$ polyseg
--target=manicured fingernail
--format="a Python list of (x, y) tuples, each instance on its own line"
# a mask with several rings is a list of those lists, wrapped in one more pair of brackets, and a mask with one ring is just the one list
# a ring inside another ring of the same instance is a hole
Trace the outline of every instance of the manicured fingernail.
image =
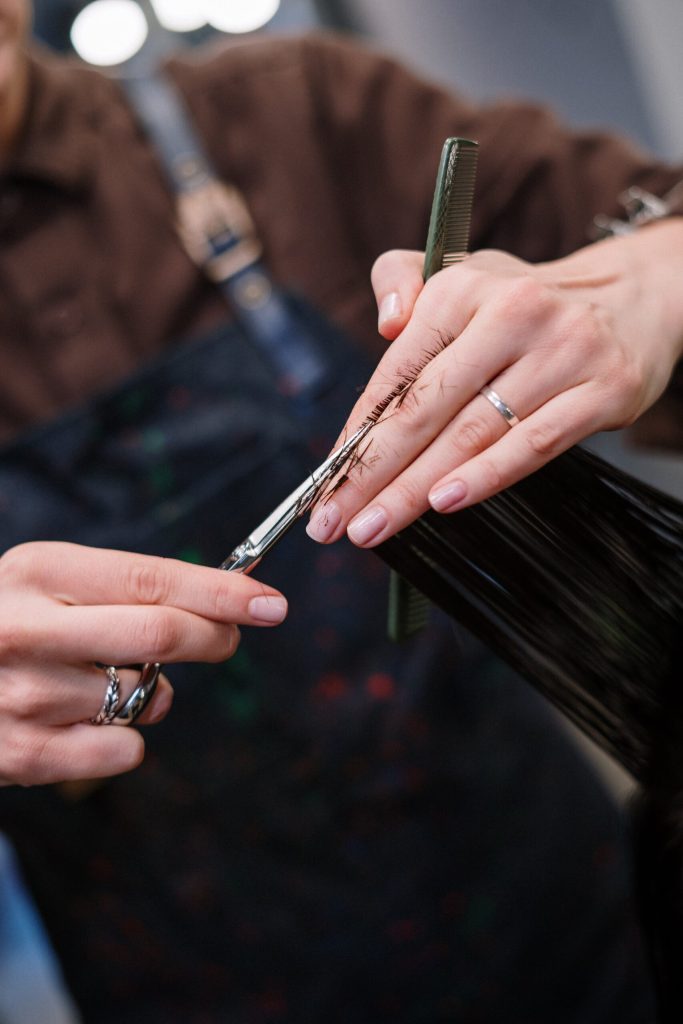
[(389, 321), (395, 319), (401, 315), (402, 311), (402, 305), (399, 293), (395, 292), (391, 292), (382, 299), (379, 306), (378, 315), (378, 324), (380, 329)]
[(453, 510), (460, 504), (467, 494), (467, 487), (463, 481), (457, 480), (438, 488), (429, 494), (429, 501), (433, 509), (439, 512), (448, 512)]
[(367, 544), (380, 534), (388, 524), (388, 517), (383, 508), (377, 506), (364, 511), (352, 520), (347, 529), (348, 537), (357, 545)]
[(324, 502), (315, 509), (306, 527), (306, 531), (309, 537), (322, 544), (331, 538), (341, 521), (341, 512), (335, 501)]
[(255, 622), (260, 622), (266, 624), (276, 624), (282, 622), (286, 616), (288, 607), (287, 602), (284, 598), (275, 596), (260, 596), (251, 599), (248, 606), (248, 610), (250, 615)]

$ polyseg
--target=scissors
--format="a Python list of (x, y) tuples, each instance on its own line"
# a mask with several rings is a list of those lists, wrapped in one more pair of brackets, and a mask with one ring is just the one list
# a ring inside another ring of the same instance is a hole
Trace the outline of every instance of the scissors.
[(344, 463), (373, 425), (373, 421), (367, 421), (337, 449), (295, 490), (241, 543), (231, 553), (219, 568), (226, 571), (243, 573), (256, 564), (288, 531), (292, 525), (312, 507), (326, 485), (339, 473)]
[[(346, 461), (374, 424), (372, 420), (367, 421), (307, 477), (251, 534), (235, 548), (219, 567), (224, 571), (243, 573), (258, 563), (263, 556), (286, 534), (293, 524), (309, 510), (327, 485), (340, 471)], [(114, 717), (115, 724), (130, 725), (140, 715), (151, 699), (155, 691), (161, 667), (160, 663), (147, 663), (143, 667), (138, 685), (122, 709)]]

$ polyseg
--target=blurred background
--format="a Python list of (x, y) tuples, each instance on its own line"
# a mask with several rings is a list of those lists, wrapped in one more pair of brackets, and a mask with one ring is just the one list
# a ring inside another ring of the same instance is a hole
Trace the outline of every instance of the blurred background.
[[(35, 32), (39, 38), (61, 51), (79, 49), (82, 56), (96, 63), (115, 65), (128, 58), (151, 61), (166, 50), (195, 45), (211, 37), (250, 31), (289, 32), (324, 27), (351, 32), (399, 55), (424, 73), (485, 99), (505, 93), (544, 99), (575, 124), (613, 126), (667, 157), (676, 158), (683, 152), (683, 124), (678, 107), (683, 80), (678, 44), (683, 36), (683, 4), (678, 0), (572, 0), (572, 4), (550, 4), (545, 0), (433, 0), (287, 0), (47, 0), (35, 0)], [(146, 22), (147, 36), (139, 35), (139, 25)], [(113, 52), (117, 44), (122, 48), (119, 62)], [(118, 22), (119, 32), (110, 30)]]
[[(338, 0), (35, 0), (34, 33), (41, 42), (117, 75), (150, 71), (166, 54), (208, 42), (216, 45), (248, 33), (291, 33), (321, 29), (344, 31), (399, 57), (421, 73), (480, 100), (503, 96), (534, 99), (550, 105), (571, 125), (619, 131), (664, 158), (683, 162), (683, 121), (680, 110), (683, 76), (679, 54), (683, 31), (682, 0), (575, 0), (565, 4), (536, 0)], [(33, 1008), (39, 971), (45, 972), (44, 990), (51, 993), (60, 982), (51, 976), (55, 969), (30, 907), (23, 904), (14, 913), (17, 930), (4, 947), (16, 951), (15, 960), (0, 960), (0, 1019), (37, 1021), (34, 1008), (22, 1016), (18, 1001), (33, 992)], [(663, 452), (637, 452), (627, 447), (619, 433), (597, 437), (592, 445), (606, 457), (683, 499), (683, 459)], [(0, 881), (6, 885), (5, 907), (15, 895), (12, 854), (0, 840)], [(628, 793), (631, 782), (598, 752), (591, 752), (598, 765), (620, 795)], [(39, 1018), (52, 1024), (74, 1024), (77, 1016), (66, 999)], [(2, 999), (12, 987), (14, 1003)]]
[[(678, 43), (683, 37), (683, 4), (678, 0), (572, 0), (572, 4), (552, 4), (543, 0), (424, 0), (417, 4), (410, 0), (94, 0), (35, 0), (35, 35), (43, 42), (116, 74), (145, 72), (171, 52), (208, 42), (216, 43), (252, 32), (286, 33), (326, 29), (348, 32), (400, 57), (421, 73), (484, 101), (501, 95), (534, 99), (550, 104), (567, 122), (578, 127), (597, 127), (623, 133), (666, 159), (683, 159), (683, 120), (680, 116), (680, 97), (683, 85)], [(631, 450), (618, 433), (597, 437), (592, 444), (601, 454), (652, 483), (683, 498), (683, 460), (667, 453)]]

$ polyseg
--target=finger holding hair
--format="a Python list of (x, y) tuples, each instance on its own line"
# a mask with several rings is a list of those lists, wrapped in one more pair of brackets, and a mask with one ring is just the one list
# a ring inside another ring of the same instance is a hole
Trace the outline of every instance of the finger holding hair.
[[(499, 251), (481, 251), (433, 275), (418, 294), (408, 320), (386, 352), (344, 427), (342, 437), (354, 432), (366, 417), (374, 423), (361, 454), (333, 494), (326, 494), (313, 511), (307, 530), (314, 540), (327, 544), (346, 533), (360, 547), (381, 543), (431, 507), (449, 513), (488, 498), (538, 469), (541, 465), (596, 432), (629, 426), (661, 395), (683, 350), (683, 302), (678, 281), (682, 262), (683, 219), (673, 218), (630, 236), (601, 241), (556, 261), (534, 265)], [(390, 254), (376, 265), (377, 295), (392, 289), (404, 256)]]

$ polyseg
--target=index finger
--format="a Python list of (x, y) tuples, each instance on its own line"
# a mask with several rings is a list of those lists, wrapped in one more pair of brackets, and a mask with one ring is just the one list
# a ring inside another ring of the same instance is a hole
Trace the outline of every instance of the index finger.
[(389, 414), (400, 402), (402, 393), (411, 386), (434, 358), (460, 336), (477, 311), (485, 282), (480, 273), (472, 270), (464, 263), (436, 273), (425, 285), (415, 303), (408, 323), (381, 359), (351, 412), (340, 436), (341, 441), (356, 430), (367, 417), (376, 420)]
[(217, 621), (249, 624), (255, 620), (248, 606), (254, 598), (277, 603), (284, 600), (279, 591), (249, 576), (167, 558), (106, 549), (97, 549), (64, 542), (34, 542), (14, 548), (2, 558), (3, 570), (61, 603), (73, 605), (167, 605)]

